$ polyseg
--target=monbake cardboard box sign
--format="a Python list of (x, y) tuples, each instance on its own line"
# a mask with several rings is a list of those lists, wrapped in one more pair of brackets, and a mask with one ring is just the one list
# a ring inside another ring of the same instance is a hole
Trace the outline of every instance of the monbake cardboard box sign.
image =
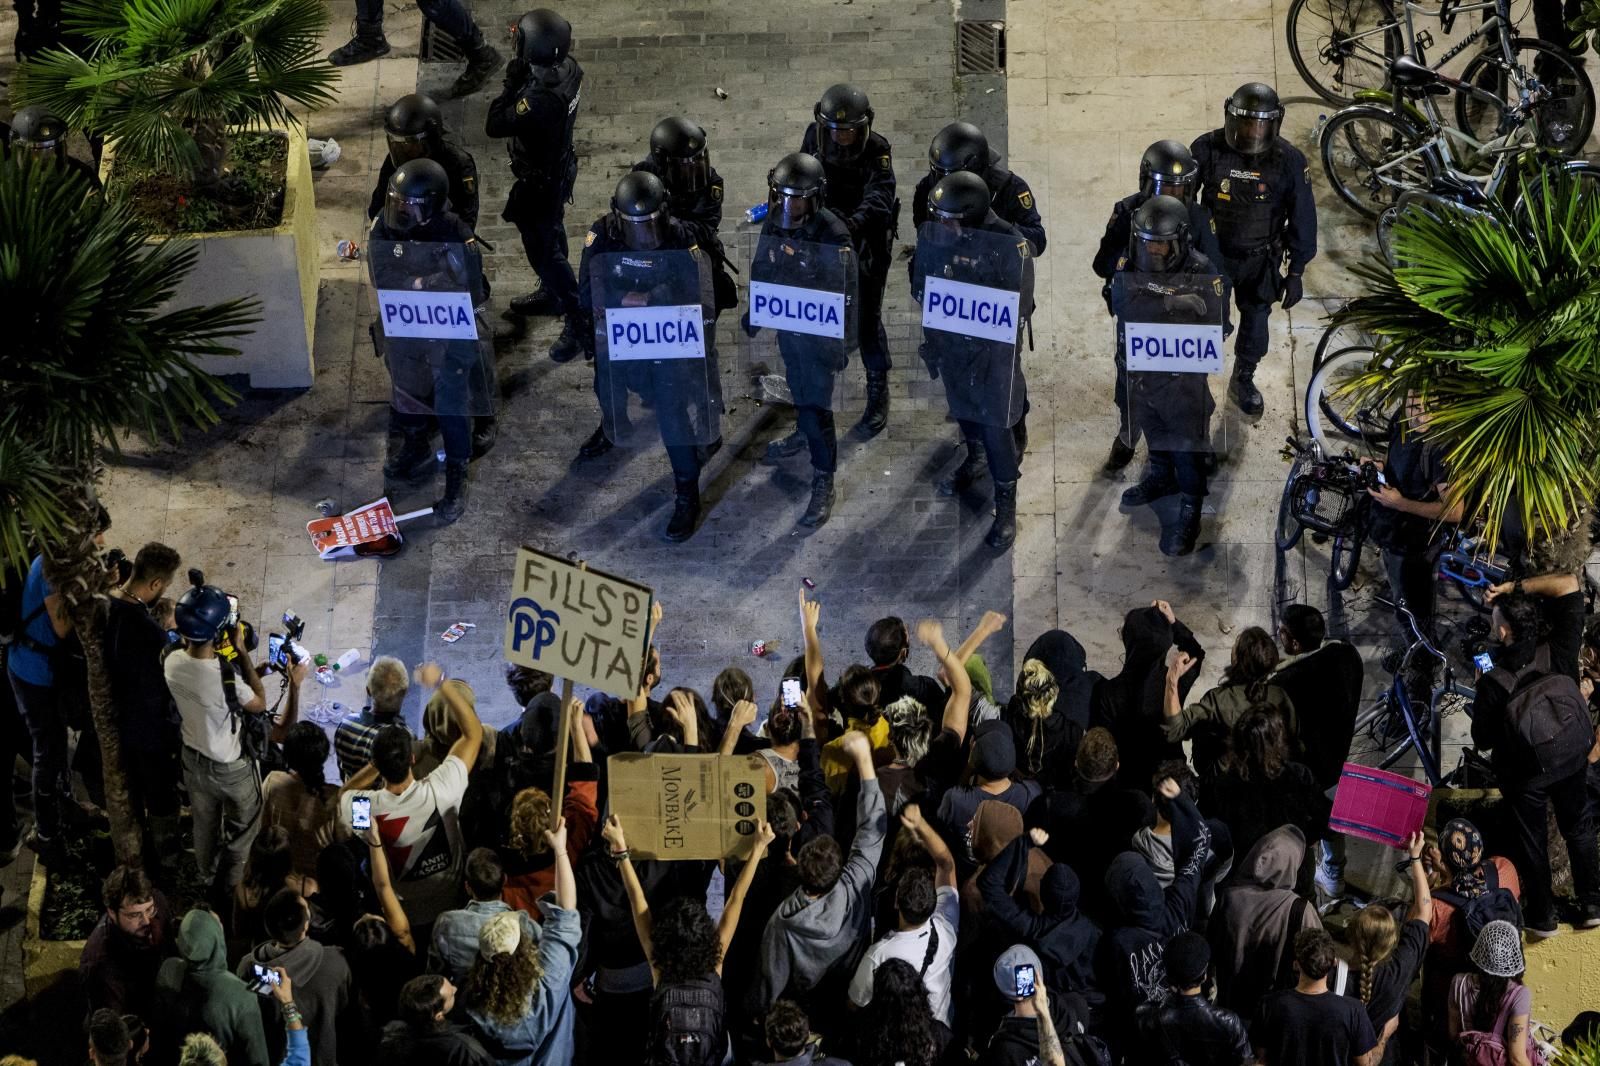
[(625, 753), (608, 757), (610, 808), (622, 823), (630, 853), (637, 858), (711, 860), (744, 855), (765, 811), (765, 763), (760, 755), (733, 756)]

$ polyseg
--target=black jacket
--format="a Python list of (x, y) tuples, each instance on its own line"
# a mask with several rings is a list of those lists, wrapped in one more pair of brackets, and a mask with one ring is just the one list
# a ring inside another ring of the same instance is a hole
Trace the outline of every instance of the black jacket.
[(1350, 750), (1364, 682), (1364, 669), (1360, 653), (1352, 645), (1331, 640), (1314, 651), (1296, 657), (1278, 670), (1269, 680), (1284, 691), (1295, 709), (1304, 761), (1311, 771), (1318, 785), (1325, 790), (1336, 785)]
[(1288, 257), (1289, 272), (1299, 274), (1317, 253), (1317, 217), (1305, 155), (1281, 136), (1268, 151), (1256, 156), (1244, 156), (1230, 148), (1221, 129), (1202, 134), (1190, 147), (1199, 169), (1200, 199), (1217, 223), (1217, 240), (1227, 257), (1238, 258), (1269, 245), (1280, 248)]
[(709, 168), (709, 182), (706, 187), (699, 190), (681, 192), (672, 188), (666, 176), (651, 158), (647, 157), (634, 165), (633, 171), (649, 173), (661, 179), (668, 189), (671, 215), (694, 230), (700, 244), (708, 248), (721, 246), (718, 234), (723, 216), (724, 181), (714, 168)]
[[(1150, 198), (1141, 192), (1129, 195), (1115, 204), (1092, 265), (1094, 274), (1109, 281), (1117, 269), (1120, 259), (1128, 255), (1132, 231), (1131, 220), (1135, 211)], [(1209, 210), (1198, 202), (1188, 204), (1191, 246), (1213, 264), (1221, 264), (1221, 252), (1218, 245), (1216, 225)]]
[[(1046, 235), (1043, 222), (1033, 192), (1027, 182), (1013, 172), (996, 164), (991, 164), (982, 175), (991, 192), (991, 207), (1001, 219), (1010, 223), (1031, 243), (1032, 255), (1036, 258), (1045, 251)], [(920, 179), (913, 193), (912, 223), (919, 228), (928, 218), (927, 200), (938, 180), (931, 172)]]
[[(475, 230), (479, 214), (478, 176), (474, 158), (469, 152), (459, 146), (441, 138), (429, 149), (428, 157), (439, 164), (446, 174), (449, 182), (448, 198), (451, 209), (470, 229)], [(367, 215), (369, 220), (374, 219), (382, 212), (390, 180), (396, 168), (391, 158), (386, 153), (370, 200)]]
[(1237, 1014), (1212, 1004), (1204, 995), (1173, 994), (1164, 1003), (1148, 1005), (1138, 1011), (1137, 1026), (1141, 1052), (1139, 1062), (1171, 1066), (1243, 1066), (1255, 1060), (1246, 1027)]
[(570, 55), (552, 73), (553, 81), (546, 83), (524, 63), (514, 58), (507, 66), (502, 92), (490, 103), (484, 130), (489, 137), (508, 139), (507, 147), (513, 173), (518, 180), (561, 189), (561, 199), (569, 195), (577, 164), (572, 142), (584, 71)]
[[(886, 245), (895, 228), (898, 204), (890, 144), (880, 134), (873, 132), (864, 150), (850, 166), (823, 161), (827, 181), (825, 203), (848, 224), (858, 249), (866, 255), (866, 246), (878, 248)], [(815, 122), (806, 127), (800, 151), (820, 157)]]
[(496, 1060), (470, 1030), (465, 1027), (449, 1023), (434, 1031), (421, 1033), (403, 1022), (395, 1021), (385, 1027), (378, 1051), (378, 1058), (389, 1066), (495, 1066)]

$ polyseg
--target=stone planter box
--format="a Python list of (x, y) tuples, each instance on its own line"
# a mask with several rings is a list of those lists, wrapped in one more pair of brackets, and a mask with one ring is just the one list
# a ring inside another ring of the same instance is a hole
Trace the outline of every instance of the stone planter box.
[[(304, 128), (292, 128), (285, 132), (288, 139), (283, 216), (278, 226), (270, 229), (230, 231), (155, 238), (188, 242), (199, 247), (196, 265), (178, 286), (171, 304), (177, 306), (208, 304), (246, 295), (261, 301), (261, 320), (251, 333), (231, 340), (239, 350), (239, 356), (197, 359), (198, 366), (217, 375), (247, 375), (253, 389), (310, 388), (314, 375), (314, 336), (320, 265), (317, 253), (314, 187)], [(114, 151), (108, 144), (102, 163), (102, 181), (110, 174)]]
[(86, 940), (45, 940), (41, 934), (41, 921), (48, 875), (45, 865), (35, 861), (29, 890), (22, 947), (25, 995), (31, 1003), (53, 993), (64, 992), (75, 988), (79, 962)]

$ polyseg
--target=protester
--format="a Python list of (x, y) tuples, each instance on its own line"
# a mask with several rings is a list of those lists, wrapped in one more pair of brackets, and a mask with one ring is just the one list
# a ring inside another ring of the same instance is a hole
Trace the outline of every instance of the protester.
[(1469, 955), (1475, 972), (1458, 974), (1451, 983), (1447, 1031), (1457, 1054), (1465, 1058), (1476, 1055), (1484, 1044), (1502, 1045), (1506, 1061), (1513, 1066), (1525, 1066), (1543, 1060), (1538, 1056), (1529, 1022), (1532, 1007), (1530, 990), (1522, 982), (1525, 966), (1520, 932), (1509, 922), (1496, 920), (1484, 926)]
[[(1344, 992), (1363, 1002), (1375, 1032), (1386, 1032), (1401, 1017), (1408, 991), (1420, 968), (1428, 940), (1433, 905), (1423, 859), (1423, 834), (1418, 830), (1408, 841), (1408, 858), (1400, 864), (1408, 873), (1412, 889), (1412, 900), (1402, 926), (1397, 926), (1393, 913), (1383, 906), (1367, 906), (1357, 914), (1348, 931), (1355, 958), (1351, 967), (1353, 983)], [(1398, 1039), (1385, 1040), (1381, 1064), (1391, 1066), (1398, 1061)]]
[[(1031, 970), (1036, 974), (1040, 967), (1039, 958), (1024, 945), (1014, 945), (1001, 953), (993, 965), (993, 983), (1000, 996), (1011, 1007), (978, 1059), (982, 1066), (1033, 1066), (1037, 1063), (1049, 1066), (1064, 1066), (1066, 1061), (1045, 982), (1032, 980), (1032, 992), (1024, 992), (1023, 970)], [(1069, 1005), (1063, 1013), (1072, 1016), (1079, 1026), (1087, 1010), (1075, 1010)]]
[(1193, 741), (1193, 762), (1202, 780), (1216, 775), (1229, 746), (1229, 736), (1239, 721), (1259, 707), (1270, 707), (1281, 716), (1289, 738), (1297, 737), (1298, 731), (1294, 707), (1281, 687), (1267, 681), (1278, 662), (1278, 651), (1270, 636), (1260, 626), (1245, 628), (1235, 641), (1229, 666), (1224, 670), (1222, 682), (1188, 707), (1182, 706), (1179, 697), (1179, 680), (1197, 663), (1191, 655), (1179, 654), (1170, 659), (1163, 707), (1165, 740), (1171, 745), (1187, 739)]
[(267, 833), (280, 828), (287, 834), (292, 876), (305, 895), (315, 895), (317, 858), (332, 837), (332, 824), (337, 811), (338, 787), (325, 780), (325, 767), (331, 746), (322, 727), (312, 722), (298, 722), (287, 731), (283, 749), (286, 770), (275, 770), (267, 774), (262, 785), (263, 800), (262, 832)]
[(410, 677), (404, 664), (392, 656), (379, 656), (368, 666), (366, 682), (366, 703), (360, 710), (349, 715), (335, 728), (334, 745), (341, 779), (347, 781), (372, 760), (372, 747), (380, 730), (388, 725), (404, 724), (399, 717), (405, 697), (409, 689)]
[(930, 1009), (922, 977), (911, 963), (897, 957), (887, 959), (873, 971), (869, 1000), (855, 1015), (851, 1059), (855, 1066), (933, 1066), (949, 1043), (950, 1035)]
[[(234, 970), (241, 980), (250, 981), (255, 975), (255, 967), (279, 967), (293, 979), (296, 991), (296, 1004), (308, 1030), (313, 1066), (336, 1066), (340, 1060), (341, 1030), (350, 1035), (360, 1030), (360, 1021), (351, 1009), (356, 999), (351, 973), (342, 951), (309, 938), (310, 910), (300, 893), (285, 887), (268, 900), (262, 916), (269, 939), (247, 952)], [(282, 1055), (285, 1044), (274, 1040), (273, 1026), (268, 1031), (269, 1055), (275, 1060)]]
[(402, 989), (398, 1004), (398, 1017), (385, 1027), (378, 1050), (380, 1061), (393, 1066), (494, 1066), (496, 1061), (467, 1027), (448, 1020), (456, 1009), (457, 989), (446, 977), (430, 974), (412, 978)]
[(1521, 882), (1515, 866), (1505, 856), (1488, 856), (1481, 832), (1466, 819), (1452, 819), (1438, 833), (1438, 845), (1431, 845), (1424, 851), (1424, 865), (1429, 875), (1432, 903), (1428, 950), (1425, 959), (1421, 1001), (1437, 1035), (1444, 1032), (1449, 985), (1454, 976), (1470, 968), (1469, 953), (1482, 926), (1497, 918), (1521, 927)]
[(1322, 928), (1319, 914), (1309, 900), (1294, 893), (1294, 883), (1305, 854), (1305, 838), (1295, 826), (1283, 826), (1263, 836), (1241, 860), (1235, 880), (1220, 889), (1209, 932), (1213, 951), (1219, 1003), (1243, 1011), (1251, 1010), (1268, 992), (1292, 984), (1295, 939), (1304, 930)]
[(90, 1007), (153, 1018), (155, 979), (163, 961), (174, 953), (171, 939), (173, 920), (165, 896), (153, 886), (143, 869), (133, 866), (119, 866), (106, 877), (101, 888), (105, 911), (89, 935), (79, 961), (79, 978)]
[(1014, 695), (1002, 713), (1013, 734), (1023, 773), (1059, 787), (1070, 782), (1078, 745), (1089, 725), (1093, 692), (1105, 680), (1097, 673), (1087, 668), (1085, 652), (1080, 643), (1065, 630), (1052, 630), (1038, 637), (1026, 652)]
[[(548, 851), (546, 830), (552, 821), (551, 797), (545, 789), (530, 786), (517, 793), (512, 801), (509, 838), (506, 849), (504, 899), (513, 908), (537, 916), (540, 899), (554, 887), (555, 857)], [(595, 836), (599, 821), (597, 772), (582, 722), (583, 714), (575, 701), (568, 707), (571, 757), (567, 765), (565, 797), (561, 817), (567, 827), (568, 859), (574, 864)]]
[[(497, 853), (491, 848), (479, 847), (468, 853), (464, 866), (464, 885), (468, 899), (465, 907), (444, 912), (434, 923), (428, 966), (430, 971), (442, 973), (453, 982), (463, 981), (478, 955), (480, 930), (494, 915), (513, 910), (503, 897), (505, 881), (504, 869)], [(524, 937), (536, 944), (540, 934), (538, 925), (528, 911), (518, 910)]]
[(1380, 1039), (1387, 1039), (1394, 1023), (1379, 1038), (1359, 1001), (1330, 993), (1327, 979), (1336, 959), (1332, 938), (1320, 928), (1301, 929), (1294, 937), (1293, 964), (1297, 978), (1294, 986), (1264, 995), (1250, 1034), (1259, 1064), (1267, 1066), (1375, 1066), (1383, 1054)]
[(1247, 853), (1261, 838), (1281, 824), (1293, 824), (1307, 841), (1316, 841), (1326, 834), (1331, 804), (1307, 767), (1291, 759), (1289, 739), (1281, 715), (1268, 704), (1254, 706), (1234, 724), (1227, 752), (1209, 775), (1201, 774), (1201, 808), (1206, 814), (1228, 825), (1234, 850)]
[(1140, 1045), (1138, 1061), (1176, 1066), (1247, 1066), (1255, 1060), (1245, 1023), (1233, 1012), (1213, 1004), (1204, 993), (1212, 953), (1204, 937), (1193, 931), (1185, 931), (1172, 938), (1165, 947), (1163, 961), (1170, 993), (1162, 1003), (1142, 1006), (1138, 1013)]
[[(178, 956), (164, 961), (156, 978), (160, 991), (181, 1005), (185, 1027), (204, 1029), (216, 1040), (234, 1066), (268, 1066), (268, 1055), (258, 998), (240, 977), (229, 971), (223, 927), (216, 914), (198, 907), (183, 916), (175, 940)], [(259, 986), (263, 979), (252, 972), (253, 984)]]

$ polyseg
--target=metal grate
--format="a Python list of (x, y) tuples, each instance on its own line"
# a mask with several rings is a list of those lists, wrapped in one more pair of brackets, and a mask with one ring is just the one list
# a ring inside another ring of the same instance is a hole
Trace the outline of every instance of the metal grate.
[(431, 20), (425, 20), (421, 40), (419, 59), (424, 62), (461, 63), (465, 61), (465, 52), (456, 40)]
[(992, 20), (962, 20), (957, 22), (957, 74), (1002, 74), (1006, 69), (1005, 22)]

